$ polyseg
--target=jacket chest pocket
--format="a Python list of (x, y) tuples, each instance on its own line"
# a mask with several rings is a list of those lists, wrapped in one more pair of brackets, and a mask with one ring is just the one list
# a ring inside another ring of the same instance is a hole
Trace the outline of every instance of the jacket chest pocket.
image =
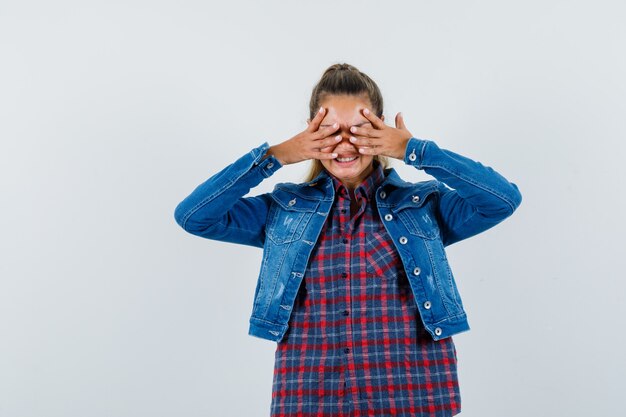
[(286, 244), (300, 239), (312, 216), (316, 211), (319, 205), (319, 201), (304, 199), (287, 192), (279, 189), (273, 192), (272, 195), (274, 202), (271, 206), (268, 215), (268, 221), (266, 225), (266, 236), (276, 244)]
[(430, 198), (425, 201), (420, 201), (417, 203), (411, 200), (400, 204), (392, 209), (407, 229), (409, 233), (426, 239), (437, 239), (440, 235), (440, 231), (435, 216), (435, 204), (437, 204), (437, 199)]

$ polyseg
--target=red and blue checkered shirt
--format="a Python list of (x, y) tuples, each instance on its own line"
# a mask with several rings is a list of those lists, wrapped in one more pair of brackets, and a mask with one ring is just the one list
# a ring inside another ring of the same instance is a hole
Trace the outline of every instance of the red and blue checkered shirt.
[(452, 416), (459, 413), (461, 404), (457, 374), (456, 350), (451, 337), (436, 341), (424, 329), (402, 262), (377, 212), (374, 195), (377, 187), (384, 179), (383, 168), (376, 162), (375, 169), (354, 191), (355, 211), (351, 216), (350, 195), (344, 185), (332, 176), (336, 192), (335, 202), (313, 251), (292, 311), (287, 332), (276, 348), (271, 407), (271, 417), (425, 416), (434, 417)]

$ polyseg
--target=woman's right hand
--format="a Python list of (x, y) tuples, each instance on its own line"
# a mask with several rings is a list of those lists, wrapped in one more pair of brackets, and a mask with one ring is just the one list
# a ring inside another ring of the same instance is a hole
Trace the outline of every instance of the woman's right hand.
[(316, 115), (305, 130), (293, 137), (277, 145), (270, 146), (265, 156), (273, 155), (282, 165), (286, 165), (295, 163), (310, 159), (332, 159), (337, 157), (337, 153), (331, 153), (322, 149), (328, 148), (340, 142), (342, 135), (330, 136), (340, 128), (337, 123), (327, 127), (319, 128), (326, 112), (325, 108), (320, 108)]

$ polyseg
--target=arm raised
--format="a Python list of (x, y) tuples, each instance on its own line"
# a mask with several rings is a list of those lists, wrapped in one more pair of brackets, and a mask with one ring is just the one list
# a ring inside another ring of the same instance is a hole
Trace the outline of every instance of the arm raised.
[(449, 245), (477, 234), (494, 226), (510, 216), (521, 203), (522, 197), (517, 185), (509, 181), (492, 168), (462, 155), (439, 147), (434, 141), (414, 138), (408, 140), (405, 152), (404, 162), (433, 176), (440, 182), (438, 186), (440, 197), (438, 208), (439, 221), (443, 235), (443, 245)]
[(247, 153), (199, 185), (175, 207), (174, 215), (176, 222), (187, 232), (204, 238), (259, 247), (263, 246), (265, 238), (265, 224), (270, 202), (269, 193), (253, 197), (244, 197), (250, 190), (283, 166), (273, 155), (265, 155), (270, 145), (266, 142)]

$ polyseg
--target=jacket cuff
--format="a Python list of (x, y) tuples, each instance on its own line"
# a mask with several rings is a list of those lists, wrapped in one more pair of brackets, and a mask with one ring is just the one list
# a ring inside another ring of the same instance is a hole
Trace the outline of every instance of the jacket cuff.
[(412, 136), (407, 144), (403, 161), (408, 165), (411, 165), (421, 170), (422, 165), (424, 150), (426, 146), (429, 141), (424, 139), (419, 139)]
[(268, 142), (264, 142), (264, 143), (257, 147), (252, 150), (251, 153), (253, 157), (253, 168), (260, 169), (263, 176), (267, 178), (267, 177), (271, 176), (274, 172), (283, 167), (279, 160), (273, 155), (265, 156), (270, 146), (269, 146)]

